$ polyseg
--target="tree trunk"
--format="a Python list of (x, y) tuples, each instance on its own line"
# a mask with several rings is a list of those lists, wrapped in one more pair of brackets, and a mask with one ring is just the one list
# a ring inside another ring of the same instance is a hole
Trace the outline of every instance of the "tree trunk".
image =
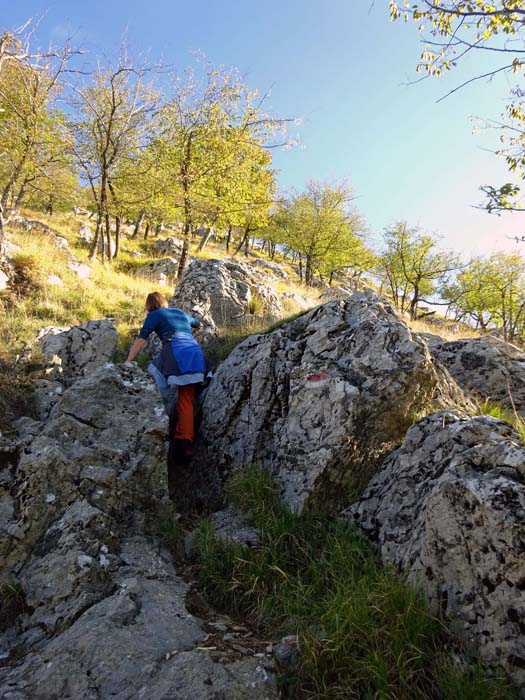
[(415, 285), (414, 289), (414, 293), (410, 303), (410, 307), (409, 311), (411, 320), (417, 320), (418, 314), (418, 307), (419, 293), (418, 286)]
[(54, 210), (54, 199), (53, 195), (50, 195), (48, 201), (46, 208), (46, 212), (49, 216), (53, 216)]
[(161, 231), (162, 227), (162, 222), (160, 222), (156, 224), (154, 236), (157, 237), (158, 237)]
[(313, 272), (312, 267), (311, 260), (310, 256), (306, 256), (305, 282), (306, 285), (310, 287), (312, 284)]
[[(100, 232), (101, 228), (102, 216), (100, 210), (97, 213), (97, 219), (94, 237), (89, 253), (89, 259), (93, 261), (96, 257), (98, 247), (100, 238)], [(102, 260), (104, 260), (104, 246), (102, 246)]]
[(5, 253), (5, 239), (4, 224), (3, 207), (0, 202), (0, 261), (4, 257)]
[(300, 281), (302, 284), (303, 280), (303, 269), (302, 258), (300, 255), (299, 260), (299, 273)]
[(108, 262), (111, 264), (113, 259), (113, 256), (111, 246), (111, 230), (110, 217), (109, 213), (105, 213), (105, 228), (107, 251)]
[(117, 257), (119, 253), (120, 249), (120, 241), (121, 221), (121, 217), (122, 216), (118, 215), (115, 218), (115, 257)]
[(14, 209), (18, 209), (25, 195), (27, 187), (27, 180), (24, 180), (22, 186), (19, 191), (15, 201), (14, 204)]
[(151, 228), (151, 224), (148, 220), (148, 222), (145, 229), (144, 236), (144, 240), (147, 240)]
[(177, 274), (177, 279), (180, 279), (182, 276), (182, 272), (185, 268), (189, 250), (189, 238), (185, 236), (183, 244), (181, 255), (179, 262), (179, 266)]
[(334, 271), (333, 273), (333, 270), (330, 274), (329, 281), (329, 285), (331, 288), (333, 281)]
[(141, 225), (143, 221), (145, 214), (144, 210), (143, 212), (140, 212), (139, 216), (135, 224), (134, 230), (131, 239), (134, 239), (138, 237)]
[(232, 235), (232, 227), (231, 224), (228, 228), (226, 240), (226, 252), (229, 252)]
[(206, 229), (201, 238), (201, 240), (197, 249), (198, 252), (201, 252), (205, 247), (209, 241), (212, 236), (214, 232), (212, 227)]
[(185, 185), (185, 175), (183, 179), (184, 197), (183, 201), (184, 205), (184, 219), (183, 240), (183, 244), (177, 272), (177, 279), (181, 278), (186, 265), (189, 249), (189, 238), (192, 226), (191, 207), (191, 202), (189, 197), (187, 185)]
[(238, 254), (241, 249), (245, 246), (247, 241), (249, 238), (249, 234), (250, 230), (249, 225), (248, 225), (245, 230), (238, 245), (233, 254), (235, 256)]

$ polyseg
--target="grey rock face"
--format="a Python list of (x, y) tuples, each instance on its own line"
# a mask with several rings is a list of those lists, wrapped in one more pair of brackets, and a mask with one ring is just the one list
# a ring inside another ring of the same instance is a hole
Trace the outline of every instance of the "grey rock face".
[[(48, 547), (45, 543), (46, 537), (52, 544), (51, 551), (63, 546), (65, 552), (74, 547), (70, 541), (59, 544), (62, 537), (76, 531), (75, 523), (102, 517), (106, 510), (119, 507), (118, 500), (124, 492), (129, 504), (132, 498), (139, 497), (138, 503), (147, 502), (136, 483), (139, 477), (146, 480), (154, 501), (164, 488), (163, 473), (165, 417), (156, 390), (149, 377), (133, 366), (117, 367), (108, 364), (95, 370), (75, 383), (55, 399), (43, 423), (21, 419), (17, 425), (21, 434), (20, 455), (16, 470), (16, 479), (9, 491), (15, 502), (16, 519), (3, 529), (1, 541), (4, 560), (13, 564), (25, 558), (39, 540), (43, 550), (37, 557), (40, 566)], [(125, 491), (128, 487), (138, 488), (138, 493)], [(51, 391), (53, 384), (47, 383), (46, 392)]]
[(355, 291), (341, 285), (331, 287), (322, 292), (319, 297), (319, 303), (326, 303), (330, 301), (339, 300), (344, 300), (347, 298)]
[(261, 268), (265, 271), (274, 276), (285, 280), (289, 278), (289, 276), (285, 269), (279, 264), (272, 261), (267, 260), (263, 258), (256, 258), (250, 263), (259, 268)]
[(163, 240), (159, 240), (154, 243), (154, 248), (157, 254), (164, 256), (179, 258), (181, 254), (183, 246), (183, 241), (173, 237), (171, 237)]
[(17, 578), (25, 594), (26, 611), (6, 633), (0, 635), (0, 653), (9, 663), (0, 669), (1, 698), (23, 700), (54, 700), (68, 697), (80, 700), (196, 698), (214, 700), (219, 697), (271, 700), (278, 698), (273, 679), (255, 658), (226, 665), (214, 664), (205, 649), (206, 632), (200, 622), (188, 612), (185, 600), (187, 587), (148, 530), (167, 500), (166, 467), (166, 419), (157, 391), (147, 375), (134, 365), (104, 365), (73, 383), (56, 402), (45, 422), (19, 420), (20, 439), (16, 448), (6, 444), (0, 458), (0, 576)]
[(0, 291), (5, 291), (8, 287), (9, 281), (9, 277), (1, 268), (0, 271)]
[(168, 257), (147, 263), (138, 270), (137, 275), (152, 280), (152, 283), (164, 285), (169, 281), (173, 281), (176, 277), (178, 266), (178, 262), (174, 258)]
[(282, 310), (280, 302), (274, 291), (264, 283), (264, 276), (256, 269), (249, 265), (231, 259), (194, 260), (187, 266), (169, 305), (178, 307), (205, 320), (211, 326), (239, 325), (245, 323), (253, 315), (266, 316), (270, 318), (280, 318)]
[(513, 402), (518, 412), (525, 416), (525, 353), (511, 344), (493, 336), (480, 337), (456, 341), (430, 344), (430, 351), (437, 360), (448, 369), (451, 374), (462, 387), (473, 392), (482, 398), (487, 399), (511, 408)]
[(72, 270), (81, 279), (86, 279), (90, 277), (92, 270), (92, 268), (85, 264), (74, 261), (68, 264), (68, 268)]
[(83, 242), (87, 243), (91, 243), (94, 237), (94, 233), (92, 229), (86, 224), (82, 222), (79, 229), (79, 239)]
[(409, 580), (423, 587), (431, 602), (456, 624), (464, 637), (475, 645), (486, 662), (504, 667), (519, 684), (525, 681), (525, 637), (523, 633), (523, 621), (525, 613), (525, 450), (511, 426), (490, 417), (462, 419), (454, 412), (432, 414), (410, 428), (401, 447), (389, 457), (348, 514), (379, 546), (383, 560), (405, 571)]
[(247, 464), (258, 464), (272, 471), (280, 484), (285, 501), (296, 510), (309, 505), (319, 505), (326, 509), (348, 498), (351, 490), (363, 488), (384, 456), (401, 441), (415, 414), (428, 408), (440, 390), (440, 405), (452, 405), (459, 398), (467, 405), (459, 389), (449, 377), (455, 395), (450, 397), (440, 381), (425, 344), (412, 334), (386, 303), (372, 293), (358, 293), (344, 301), (326, 304), (267, 334), (252, 336), (239, 345), (219, 368), (204, 400), (202, 431), (202, 453), (197, 461), (203, 465), (201, 484), (212, 481), (213, 470), (218, 466), (224, 478)]
[(102, 320), (89, 321), (77, 326), (66, 328), (48, 327), (41, 330), (36, 339), (41, 348), (44, 355), (49, 361), (56, 375), (61, 377), (66, 382), (88, 373), (110, 361), (117, 346), (118, 334), (112, 322), (106, 318)]

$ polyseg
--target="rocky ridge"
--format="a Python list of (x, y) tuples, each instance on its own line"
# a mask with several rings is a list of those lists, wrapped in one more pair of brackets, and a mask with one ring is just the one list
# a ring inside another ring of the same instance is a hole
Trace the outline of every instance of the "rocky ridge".
[[(221, 365), (204, 401), (202, 436), (195, 461), (180, 489), (218, 504), (223, 481), (246, 464), (255, 463), (272, 471), (290, 508), (320, 508), (335, 514), (361, 491), (361, 497), (346, 514), (379, 545), (382, 556), (423, 587), (433, 603), (490, 664), (502, 665), (518, 683), (524, 683), (522, 572), (525, 452), (511, 426), (490, 418), (471, 418), (477, 409), (467, 393), (493, 396), (455, 369), (454, 353), (466, 346), (440, 348), (414, 334), (383, 299), (369, 291), (348, 296), (344, 289), (340, 300), (329, 302), (270, 332), (247, 338)], [(37, 418), (17, 421), (18, 438), (0, 445), (0, 562), (3, 580), (17, 582), (24, 594), (24, 611), (0, 636), (0, 684), (11, 700), (50, 700), (54, 697), (156, 699), (277, 698), (271, 664), (262, 647), (258, 656), (226, 656), (209, 625), (200, 620), (187, 600), (188, 588), (152, 530), (152, 516), (167, 507), (165, 417), (151, 378), (134, 366), (111, 364), (118, 334), (107, 319), (68, 329), (46, 329), (38, 339), (52, 371), (36, 384)], [(250, 309), (251, 294), (261, 295), (264, 277), (241, 262), (192, 261), (172, 302), (205, 319), (212, 330), (228, 314)], [(226, 510), (212, 517), (219, 537), (257, 546), (257, 532)], [(522, 358), (504, 344), (497, 351), (512, 358), (506, 375), (519, 387)], [(481, 379), (490, 386), (490, 366)]]
[(525, 683), (525, 639), (523, 622), (525, 611), (525, 569), (523, 565), (525, 546), (525, 448), (510, 425), (490, 417), (462, 418), (454, 411), (430, 415), (410, 428), (400, 448), (390, 455), (370, 482), (361, 498), (347, 513), (378, 545), (383, 561), (393, 564), (406, 573), (409, 580), (423, 589), (437, 612), (454, 621), (455, 632), (473, 644), (485, 662), (502, 666), (520, 684)]
[(265, 284), (263, 272), (250, 265), (226, 258), (222, 260), (210, 259), (198, 259), (191, 262), (185, 270), (169, 304), (197, 316), (212, 327), (244, 324), (255, 314), (274, 320), (281, 317), (282, 311), (279, 299), (271, 287)]
[(442, 366), (446, 367), (455, 380), (464, 388), (481, 398), (506, 407), (512, 411), (516, 409), (525, 418), (525, 353), (513, 345), (494, 336), (484, 336), (479, 338), (472, 338), (448, 342), (435, 340), (429, 344), (431, 354)]
[(206, 478), (194, 475), (201, 487), (215, 474), (217, 480), (223, 480), (246, 464), (257, 464), (271, 470), (280, 485), (285, 502), (295, 510), (315, 506), (330, 510), (354, 491), (363, 488), (384, 457), (400, 443), (415, 414), (428, 411), (432, 405), (455, 407), (474, 412), (475, 408), (444, 369), (437, 371), (424, 343), (413, 335), (387, 304), (373, 293), (356, 293), (345, 301), (328, 303), (269, 333), (252, 336), (239, 345), (219, 368), (204, 401), (201, 449), (196, 467)]
[[(78, 367), (63, 372), (70, 379), (51, 403), (41, 402), (45, 407), (39, 420), (24, 418), (17, 422), (19, 437), (0, 450), (0, 559), (3, 581), (14, 582), (23, 591), (24, 610), (10, 627), (0, 634), (0, 686), (5, 700), (47, 700), (70, 697), (79, 700), (106, 698), (166, 700), (176, 697), (198, 700), (227, 698), (269, 700), (277, 697), (269, 658), (241, 655), (217, 663), (208, 647), (209, 632), (203, 622), (188, 611), (187, 585), (178, 575), (168, 553), (163, 550), (152, 531), (153, 522), (168, 504), (165, 463), (167, 420), (155, 388), (149, 377), (134, 365), (117, 366), (104, 361), (73, 379)], [(48, 392), (60, 383), (46, 382), (37, 391)]]

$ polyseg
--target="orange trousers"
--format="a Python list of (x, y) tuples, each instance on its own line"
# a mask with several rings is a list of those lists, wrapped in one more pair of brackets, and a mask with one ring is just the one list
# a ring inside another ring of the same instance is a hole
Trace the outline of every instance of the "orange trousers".
[(194, 412), (195, 390), (195, 385), (178, 386), (177, 422), (175, 432), (175, 438), (193, 442), (194, 438)]

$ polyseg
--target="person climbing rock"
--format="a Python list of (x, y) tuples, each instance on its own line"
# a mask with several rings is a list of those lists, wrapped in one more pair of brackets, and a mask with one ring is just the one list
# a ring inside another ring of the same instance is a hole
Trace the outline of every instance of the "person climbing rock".
[[(170, 436), (181, 459), (186, 462), (191, 459), (194, 439), (194, 404), (197, 393), (196, 388), (204, 382), (207, 374), (207, 362), (201, 348), (191, 332), (200, 326), (200, 321), (177, 308), (169, 308), (165, 298), (160, 292), (152, 292), (146, 297), (145, 309), (148, 313), (140, 333), (130, 348), (127, 361), (134, 361), (153, 331), (162, 341), (162, 350), (147, 367), (157, 384), (167, 412), (171, 417), (170, 424), (174, 425), (174, 431)], [(178, 397), (176, 405), (172, 405), (172, 393), (170, 389), (174, 386), (178, 388)]]

